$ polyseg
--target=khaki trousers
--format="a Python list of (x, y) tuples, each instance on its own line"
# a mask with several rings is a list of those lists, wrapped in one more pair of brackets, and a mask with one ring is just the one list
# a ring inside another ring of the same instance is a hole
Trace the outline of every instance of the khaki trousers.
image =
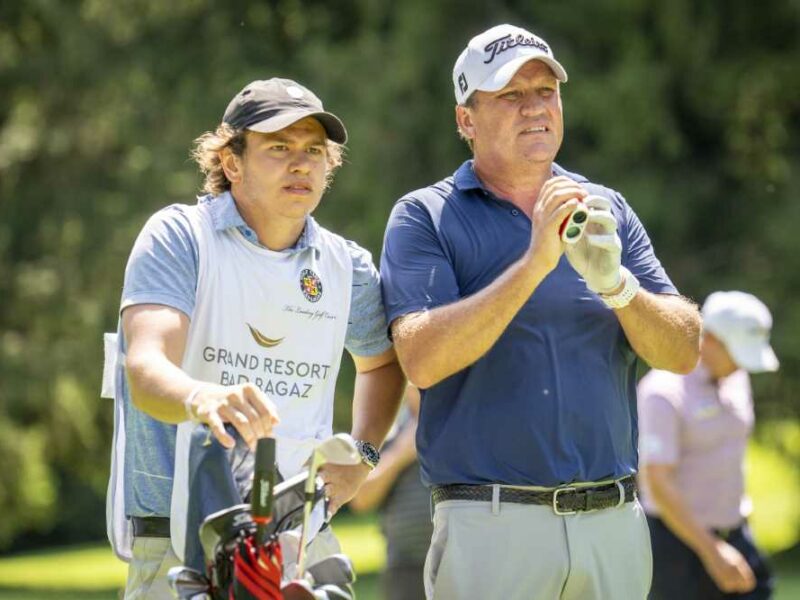
[(167, 581), (167, 574), (170, 568), (181, 564), (178, 558), (173, 552), (169, 538), (141, 537), (135, 537), (132, 550), (133, 557), (129, 567), (127, 583), (125, 593), (124, 600), (174, 600), (173, 595)]
[(501, 503), (486, 502), (463, 500), (448, 500), (437, 504), (434, 513), (434, 529), (425, 567), (425, 592), (428, 600), (484, 600), (492, 598), (507, 600), (645, 600), (650, 587), (652, 570), (652, 558), (649, 533), (645, 515), (637, 500), (610, 509), (559, 516), (548, 506)]

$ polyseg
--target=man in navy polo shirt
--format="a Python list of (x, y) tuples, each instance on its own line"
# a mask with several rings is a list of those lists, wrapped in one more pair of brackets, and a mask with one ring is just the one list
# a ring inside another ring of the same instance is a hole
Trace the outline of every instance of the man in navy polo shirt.
[[(410, 381), (423, 389), (417, 443), (424, 482), (433, 488), (434, 532), (426, 564), (426, 593), (429, 599), (639, 599), (646, 597), (651, 577), (651, 552), (646, 520), (634, 494), (637, 459), (635, 375), (637, 355), (654, 367), (686, 374), (697, 364), (700, 321), (696, 306), (680, 297), (656, 257), (643, 226), (621, 195), (553, 163), (564, 134), (559, 85), (568, 78), (545, 41), (518, 27), (501, 24), (473, 38), (455, 64), (456, 124), (475, 154), (453, 176), (400, 199), (388, 222), (381, 266), (386, 306), (397, 353)], [(576, 243), (562, 242), (559, 227), (581, 204), (588, 210), (587, 227)]]

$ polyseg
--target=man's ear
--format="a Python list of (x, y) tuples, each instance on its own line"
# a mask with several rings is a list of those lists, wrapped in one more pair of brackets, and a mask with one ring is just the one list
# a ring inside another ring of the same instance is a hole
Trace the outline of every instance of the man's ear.
[(456, 118), (458, 130), (461, 132), (462, 136), (470, 140), (474, 140), (475, 130), (471, 117), (470, 109), (462, 105), (458, 105), (455, 107), (456, 111)]
[(243, 177), (242, 170), (242, 164), (241, 157), (237, 156), (229, 147), (225, 147), (220, 152), (220, 159), (221, 165), (226, 177), (232, 184), (241, 182)]

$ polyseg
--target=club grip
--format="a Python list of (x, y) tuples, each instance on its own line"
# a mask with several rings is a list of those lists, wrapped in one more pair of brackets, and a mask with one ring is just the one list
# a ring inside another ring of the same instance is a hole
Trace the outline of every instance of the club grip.
[(276, 452), (275, 439), (271, 437), (258, 438), (256, 450), (252, 496), (251, 497), (253, 519), (256, 523), (269, 521), (272, 516), (275, 481), (276, 477), (275, 458)]

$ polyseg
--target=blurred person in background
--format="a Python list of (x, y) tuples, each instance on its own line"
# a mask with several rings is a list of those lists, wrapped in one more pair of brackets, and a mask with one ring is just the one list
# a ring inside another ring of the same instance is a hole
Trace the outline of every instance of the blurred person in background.
[[(195, 205), (170, 205), (151, 217), (136, 240), (127, 265), (122, 295), (114, 396), (116, 401), (114, 447), (109, 496), (109, 537), (118, 555), (130, 561), (126, 598), (173, 598), (166, 581), (167, 570), (180, 562), (170, 543), (170, 511), (175, 471), (176, 424), (192, 421), (206, 423), (222, 445), (231, 449), (235, 442), (222, 425), (230, 422), (251, 449), (259, 437), (276, 436), (278, 470), (285, 479), (298, 473), (318, 441), (332, 435), (334, 389), (344, 348), (352, 355), (356, 368), (352, 433), (365, 461), (355, 466), (326, 465), (321, 472), (332, 512), (349, 500), (380, 458), (377, 450), (394, 420), (405, 383), (387, 332), (378, 273), (368, 251), (318, 225), (312, 216), (340, 163), (347, 130), (312, 92), (294, 81), (275, 78), (250, 83), (232, 98), (218, 128), (197, 138), (193, 155), (205, 176), (204, 192)], [(336, 553), (339, 545), (330, 533), (327, 546)]]
[(779, 363), (768, 341), (773, 320), (767, 307), (753, 295), (736, 291), (711, 293), (702, 309), (703, 325), (700, 362), (694, 372), (683, 376), (654, 369), (641, 380), (638, 389), (640, 436), (640, 483), (652, 537), (654, 570), (651, 600), (710, 600), (726, 598), (766, 599), (771, 596), (773, 581), (762, 554), (755, 545), (746, 521), (752, 507), (745, 493), (743, 463), (748, 439), (753, 429), (754, 413), (749, 373), (777, 371)]
[(382, 532), (387, 544), (386, 564), (382, 574), (382, 585), (385, 600), (418, 600), (424, 597), (423, 573), (424, 563), (432, 532), (430, 509), (430, 493), (421, 482), (415, 442), (420, 396), (418, 389), (410, 385), (406, 388), (405, 405), (399, 414), (394, 428), (381, 452), (381, 462), (371, 473), (349, 505), (354, 512), (363, 512), (377, 507)]

